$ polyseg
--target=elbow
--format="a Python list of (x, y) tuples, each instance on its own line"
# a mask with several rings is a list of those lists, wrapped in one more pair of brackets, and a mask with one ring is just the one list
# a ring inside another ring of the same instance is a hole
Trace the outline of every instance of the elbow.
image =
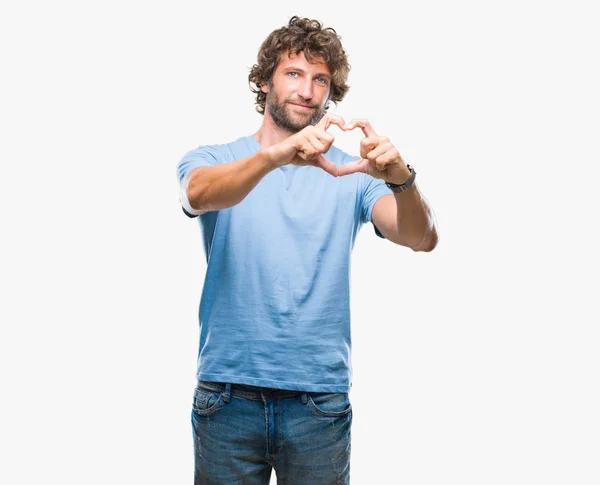
[(436, 229), (433, 227), (429, 234), (427, 234), (423, 240), (419, 245), (415, 247), (410, 248), (415, 252), (431, 252), (437, 246), (438, 242), (438, 235)]
[(198, 186), (192, 182), (191, 177), (187, 177), (181, 185), (180, 194), (180, 202), (185, 211), (190, 214), (196, 216), (208, 212), (207, 208), (202, 207), (201, 198), (201, 191)]
[(191, 183), (188, 187), (186, 195), (187, 195), (188, 202), (193, 209), (199, 211), (208, 212), (204, 206), (203, 201), (203, 193), (201, 188), (196, 185), (192, 186)]

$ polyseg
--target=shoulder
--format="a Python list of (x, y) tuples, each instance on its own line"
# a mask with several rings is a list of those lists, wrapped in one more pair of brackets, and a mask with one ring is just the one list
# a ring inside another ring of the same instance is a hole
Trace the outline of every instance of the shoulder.
[(197, 159), (199, 158), (207, 159), (213, 163), (224, 163), (235, 160), (241, 155), (248, 156), (244, 154), (255, 149), (252, 144), (251, 136), (244, 136), (229, 142), (210, 144), (203, 144), (189, 151), (183, 156), (183, 160)]

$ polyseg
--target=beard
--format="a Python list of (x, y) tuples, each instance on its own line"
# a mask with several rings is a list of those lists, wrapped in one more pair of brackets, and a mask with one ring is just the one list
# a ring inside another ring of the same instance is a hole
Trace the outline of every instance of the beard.
[[(303, 112), (291, 112), (291, 108), (287, 107), (294, 101), (281, 101), (275, 91), (271, 90), (267, 96), (267, 108), (275, 124), (279, 127), (289, 132), (296, 133), (310, 125), (316, 125), (326, 113), (326, 107), (308, 105), (314, 110)], [(305, 104), (298, 101), (295, 102), (299, 104)]]

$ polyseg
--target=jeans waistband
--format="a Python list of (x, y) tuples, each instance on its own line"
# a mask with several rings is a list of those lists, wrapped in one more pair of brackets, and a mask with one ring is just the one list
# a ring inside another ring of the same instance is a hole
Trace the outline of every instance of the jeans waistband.
[(242, 384), (206, 381), (198, 381), (198, 386), (219, 392), (224, 390), (226, 393), (228, 386), (230, 389), (230, 394), (254, 400), (261, 400), (267, 397), (295, 397), (306, 393), (305, 391), (297, 390), (292, 390), (260, 387)]

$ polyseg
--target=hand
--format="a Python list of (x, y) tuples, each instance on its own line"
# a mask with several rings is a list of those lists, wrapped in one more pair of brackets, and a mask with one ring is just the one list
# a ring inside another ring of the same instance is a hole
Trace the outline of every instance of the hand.
[(358, 172), (362, 172), (391, 183), (402, 184), (407, 181), (410, 176), (410, 172), (397, 150), (387, 137), (382, 137), (377, 135), (368, 120), (364, 120), (354, 119), (341, 129), (345, 131), (349, 131), (359, 126), (365, 135), (360, 144), (360, 155), (362, 159), (357, 161), (344, 164), (338, 168), (338, 175), (341, 176)]
[(338, 166), (331, 161), (326, 159), (322, 154), (329, 150), (334, 140), (334, 136), (326, 131), (331, 124), (335, 124), (343, 130), (345, 123), (341, 116), (328, 113), (314, 126), (307, 126), (299, 132), (287, 138), (281, 142), (266, 149), (270, 158), (276, 166), (281, 166), (289, 164), (304, 166), (314, 166), (319, 167), (337, 178), (338, 175)]

